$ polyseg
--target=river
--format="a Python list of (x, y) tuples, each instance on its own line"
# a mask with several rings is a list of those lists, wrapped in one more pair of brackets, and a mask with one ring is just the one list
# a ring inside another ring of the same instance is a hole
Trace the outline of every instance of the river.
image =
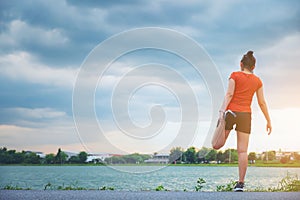
[[(157, 186), (162, 185), (167, 189), (172, 191), (183, 190), (193, 191), (197, 183), (198, 178), (203, 178), (206, 182), (202, 190), (205, 191), (215, 191), (217, 186), (226, 184), (233, 180), (237, 180), (238, 171), (237, 167), (223, 167), (193, 166), (171, 166), (165, 167), (159, 170), (152, 171), (152, 166), (119, 166), (118, 169), (105, 166), (0, 166), (0, 184), (1, 188), (7, 185), (43, 190), (46, 184), (51, 183), (51, 188), (53, 189), (59, 186), (65, 186), (82, 187), (90, 189), (97, 189), (104, 186), (108, 187), (112, 187), (116, 190), (134, 191), (149, 190), (154, 190)], [(296, 175), (300, 178), (300, 168), (281, 168), (259, 167), (249, 167), (247, 172), (246, 185), (246, 189), (276, 187), (281, 179), (289, 173)], [(130, 173), (121, 171), (130, 171), (132, 172), (141, 171), (142, 168), (146, 173)]]

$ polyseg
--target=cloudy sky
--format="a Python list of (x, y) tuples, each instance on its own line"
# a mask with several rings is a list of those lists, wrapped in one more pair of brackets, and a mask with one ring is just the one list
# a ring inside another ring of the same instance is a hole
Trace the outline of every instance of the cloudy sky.
[[(300, 150), (298, 139), (300, 134), (299, 114), (300, 110), (300, 48), (300, 4), (298, 0), (272, 0), (244, 2), (236, 0), (229, 0), (225, 2), (195, 0), (179, 1), (168, 0), (146, 1), (141, 0), (123, 1), (86, 1), (72, 0), (43, 1), (33, 0), (25, 1), (1, 0), (0, 5), (0, 146), (20, 150), (33, 150), (47, 152), (55, 152), (59, 147), (66, 151), (119, 152), (161, 152), (172, 146), (195, 146), (200, 149), (209, 134), (209, 129), (214, 121), (213, 112), (219, 109), (213, 107), (213, 92), (209, 82), (215, 75), (198, 74), (193, 67), (180, 56), (158, 49), (141, 49), (122, 55), (115, 59), (103, 74), (99, 74), (100, 63), (107, 58), (99, 51), (95, 58), (97, 72), (89, 76), (85, 75), (84, 80), (95, 80), (96, 84), (89, 88), (94, 90), (93, 97), (94, 119), (83, 117), (90, 98), (83, 92), (73, 99), (82, 70), (91, 58), (92, 50), (97, 53), (97, 46), (111, 38), (131, 30), (140, 30), (146, 27), (154, 27), (172, 31), (189, 38), (201, 46), (213, 64), (211, 72), (216, 68), (220, 79), (225, 88), (231, 72), (239, 70), (239, 62), (243, 54), (252, 49), (257, 59), (255, 72), (263, 80), (265, 94), (269, 107), (274, 129), (272, 135), (268, 136), (265, 131), (265, 121), (253, 97), (253, 130), (249, 147), (249, 151), (279, 150)], [(179, 130), (186, 131), (187, 141), (182, 143), (174, 142)], [(146, 38), (144, 33), (141, 39), (164, 42), (159, 35), (151, 34)], [(225, 147), (235, 147), (236, 140), (233, 132)], [(131, 40), (120, 40), (117, 47), (131, 46)], [(112, 54), (118, 50), (111, 46), (105, 49)], [(81, 112), (73, 111), (77, 99), (81, 103), (79, 107), (75, 106)], [(173, 46), (185, 46), (174, 40)], [(183, 97), (196, 97), (187, 102)], [(196, 56), (197, 52), (191, 50), (190, 54)], [(97, 122), (97, 128), (93, 122)]]

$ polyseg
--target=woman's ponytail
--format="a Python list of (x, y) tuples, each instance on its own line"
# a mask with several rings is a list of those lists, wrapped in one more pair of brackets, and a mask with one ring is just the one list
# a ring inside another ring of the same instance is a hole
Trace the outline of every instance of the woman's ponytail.
[(243, 55), (243, 57), (241, 61), (243, 64), (243, 68), (247, 68), (248, 70), (253, 71), (253, 70), (255, 66), (256, 60), (254, 56), (253, 55), (254, 52), (252, 51), (248, 51), (247, 54)]

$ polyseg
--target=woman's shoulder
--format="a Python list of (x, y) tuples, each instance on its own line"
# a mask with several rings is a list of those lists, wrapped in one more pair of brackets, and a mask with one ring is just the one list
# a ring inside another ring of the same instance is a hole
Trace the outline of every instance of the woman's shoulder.
[(240, 77), (238, 76), (240, 76), (242, 72), (240, 71), (235, 71), (231, 73), (230, 78)]
[(259, 86), (260, 87), (263, 85), (262, 81), (259, 76), (258, 76), (254, 74), (253, 74), (257, 83)]
[(261, 81), (260, 77), (258, 75), (254, 74), (253, 73), (253, 77), (257, 78), (256, 79)]
[(232, 75), (237, 75), (241, 73), (240, 71), (235, 71), (230, 74)]

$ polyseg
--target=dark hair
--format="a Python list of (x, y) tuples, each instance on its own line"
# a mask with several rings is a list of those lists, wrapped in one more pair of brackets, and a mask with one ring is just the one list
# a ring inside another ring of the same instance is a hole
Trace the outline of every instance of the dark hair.
[(253, 51), (248, 51), (247, 54), (243, 55), (243, 57), (241, 61), (243, 64), (243, 66), (242, 71), (245, 68), (251, 71), (253, 71), (256, 61), (255, 57), (253, 55)]

